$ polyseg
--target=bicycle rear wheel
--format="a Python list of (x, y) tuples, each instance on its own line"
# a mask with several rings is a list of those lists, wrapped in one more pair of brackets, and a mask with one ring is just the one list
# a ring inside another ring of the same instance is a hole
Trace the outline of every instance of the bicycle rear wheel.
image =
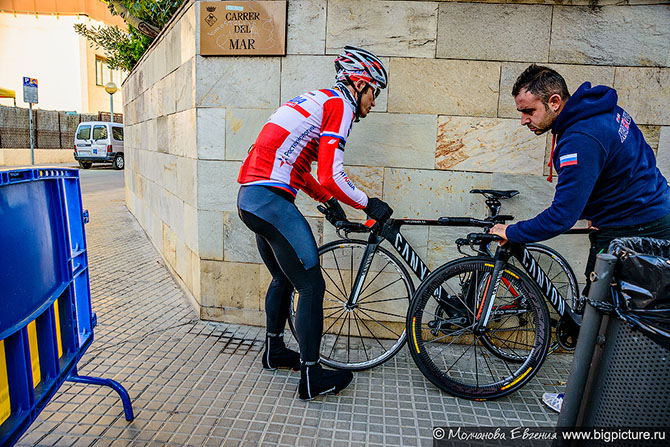
[[(371, 262), (369, 270), (355, 306), (351, 307), (346, 306), (368, 242), (353, 240), (342, 240), (329, 243), (319, 248), (320, 264), (326, 286), (323, 309), (324, 317), (324, 331), (321, 342), (320, 355), (322, 363), (333, 368), (352, 370), (363, 370), (382, 364), (396, 354), (406, 341), (405, 320), (411, 297), (414, 291), (413, 283), (406, 269), (396, 257), (383, 247), (378, 247)], [(293, 292), (289, 323), (292, 331), (296, 336), (296, 313), (299, 296)]]
[[(453, 261), (440, 267), (425, 279), (413, 297), (407, 319), (407, 330), (410, 335), (409, 350), (415, 362), (426, 378), (443, 391), (458, 397), (475, 400), (495, 399), (512, 393), (527, 383), (535, 374), (546, 358), (549, 344), (549, 321), (546, 306), (537, 288), (528, 277), (513, 266), (507, 266), (499, 284), (488, 325), (481, 334), (474, 331), (474, 324), (478, 309), (477, 305), (482, 300), (494, 266), (491, 258), (470, 257)], [(463, 325), (446, 324), (447, 316), (436, 296), (440, 287), (451, 298), (468, 306), (468, 322)]]
[[(579, 302), (580, 304), (579, 286), (575, 275), (567, 260), (554, 250), (549, 247), (542, 244), (534, 243), (528, 243), (526, 247), (538, 264), (546, 274), (548, 279), (552, 282), (566, 303), (574, 311), (579, 313)], [(552, 353), (561, 347), (558, 338), (558, 323), (561, 317), (555, 309), (550, 304), (547, 306), (552, 327), (549, 353)], [(517, 266), (518, 262), (515, 258), (512, 258), (513, 265)]]

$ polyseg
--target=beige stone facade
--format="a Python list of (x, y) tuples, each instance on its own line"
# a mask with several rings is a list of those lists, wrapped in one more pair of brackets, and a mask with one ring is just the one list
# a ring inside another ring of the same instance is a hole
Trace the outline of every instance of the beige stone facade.
[[(661, 171), (670, 176), (670, 7), (664, 1), (646, 0), (617, 1), (565, 0), (485, 1), (469, 2), (389, 0), (289, 0), (286, 57), (205, 57), (198, 55), (199, 5), (193, 0), (186, 3), (123, 85), (126, 134), (126, 196), (128, 205), (189, 295), (202, 318), (263, 325), (264, 293), (271, 278), (259, 258), (252, 233), (240, 222), (236, 209), (237, 175), (243, 158), (270, 114), (284, 101), (300, 93), (332, 85), (332, 60), (345, 43), (367, 47), (383, 58), (389, 70), (390, 86), (379, 98), (373, 114), (353, 127), (345, 155), (349, 176), (362, 189), (391, 203), (397, 217), (484, 216), (486, 209), (480, 197), (468, 193), (473, 188), (519, 189), (522, 195), (503, 204), (503, 211), (520, 219), (532, 217), (551, 203), (555, 186), (545, 180), (551, 138), (535, 136), (520, 126), (510, 91), (515, 78), (531, 62), (547, 64), (564, 75), (572, 92), (584, 81), (612, 86), (618, 90), (620, 102), (640, 125), (657, 153)], [(457, 256), (453, 241), (467, 233), (467, 229), (413, 228), (403, 232), (431, 268)], [(586, 253), (586, 237), (565, 235), (548, 242), (568, 258), (581, 279)], [(309, 219), (318, 243), (334, 239), (335, 233), (303, 193), (295, 203)], [(347, 210), (351, 217), (364, 218), (362, 211)]]

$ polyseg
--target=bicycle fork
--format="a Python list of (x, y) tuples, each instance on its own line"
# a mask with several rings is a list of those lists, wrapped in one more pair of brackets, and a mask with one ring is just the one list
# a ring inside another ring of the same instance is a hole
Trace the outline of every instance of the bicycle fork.
[(492, 272), (486, 280), (485, 291), (476, 309), (474, 332), (477, 335), (484, 335), (487, 327), (493, 306), (503, 275), (505, 266), (509, 260), (511, 255), (509, 251), (499, 246), (494, 257), (494, 267)]
[(356, 275), (351, 292), (345, 304), (345, 310), (351, 310), (357, 307), (357, 303), (361, 293), (364, 289), (364, 284), (373, 261), (376, 250), (383, 240), (383, 238), (373, 232), (369, 235), (368, 242)]

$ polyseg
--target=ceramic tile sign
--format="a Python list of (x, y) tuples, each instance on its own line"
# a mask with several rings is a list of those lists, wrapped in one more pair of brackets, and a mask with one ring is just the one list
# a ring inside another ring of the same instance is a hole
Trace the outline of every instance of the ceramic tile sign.
[(267, 55), (286, 55), (287, 1), (221, 1), (219, 2), (200, 2), (200, 54), (204, 56), (213, 55), (237, 56), (242, 55), (262, 56)]

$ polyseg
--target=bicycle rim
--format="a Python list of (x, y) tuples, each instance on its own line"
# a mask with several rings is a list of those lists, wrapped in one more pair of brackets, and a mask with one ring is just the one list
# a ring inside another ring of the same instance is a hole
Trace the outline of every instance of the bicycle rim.
[[(502, 397), (520, 388), (532, 378), (543, 362), (547, 354), (549, 339), (549, 324), (546, 306), (537, 289), (519, 270), (511, 266), (504, 271), (503, 277), (509, 284), (500, 283), (489, 321), (484, 333), (480, 335), (474, 332), (474, 319), (478, 311), (477, 304), (481, 301), (493, 270), (492, 259), (472, 257), (454, 261), (439, 268), (424, 281), (414, 296), (407, 321), (410, 338), (409, 348), (413, 358), (424, 376), (441, 389), (458, 397), (476, 400), (484, 400)], [(463, 325), (445, 324), (446, 317), (434, 293), (440, 287), (447, 292), (450, 298), (468, 305), (468, 322)]]
[[(319, 252), (321, 268), (326, 287), (323, 304), (323, 334), (321, 342), (320, 355), (323, 364), (340, 369), (361, 370), (380, 365), (395, 355), (402, 347), (406, 340), (405, 321), (410, 298), (414, 290), (410, 276), (399, 260), (382, 247), (378, 246), (355, 307), (347, 307), (346, 303), (352, 290), (361, 261), (367, 246), (367, 242), (350, 240), (332, 242), (320, 248)], [(293, 293), (290, 320), (295, 335), (295, 322), (299, 299)]]

